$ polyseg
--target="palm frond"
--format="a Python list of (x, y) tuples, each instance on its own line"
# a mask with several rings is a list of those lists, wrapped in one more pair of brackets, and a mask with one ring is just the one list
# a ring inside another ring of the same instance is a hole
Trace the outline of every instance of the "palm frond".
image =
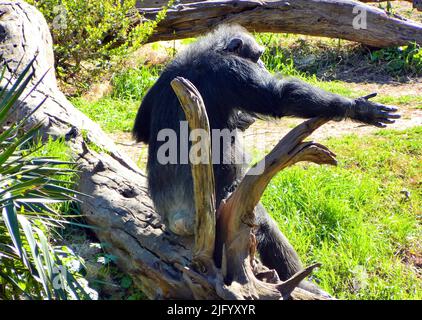
[[(77, 299), (89, 297), (73, 275), (68, 272), (61, 259), (60, 251), (51, 246), (48, 240), (49, 231), (69, 223), (54, 208), (55, 204), (70, 201), (80, 201), (75, 195), (82, 195), (71, 188), (68, 181), (78, 172), (72, 168), (73, 163), (49, 157), (34, 157), (34, 142), (39, 134), (41, 126), (36, 125), (25, 131), (29, 117), (41, 107), (46, 98), (41, 101), (27, 116), (5, 128), (8, 116), (13, 106), (23, 102), (36, 88), (43, 79), (43, 76), (30, 90), (26, 90), (34, 75), (33, 66), (35, 57), (14, 81), (5, 78), (5, 67), (0, 72), (0, 82), (3, 86), (0, 91), (0, 264), (0, 299)], [(22, 98), (24, 91), (28, 93)]]

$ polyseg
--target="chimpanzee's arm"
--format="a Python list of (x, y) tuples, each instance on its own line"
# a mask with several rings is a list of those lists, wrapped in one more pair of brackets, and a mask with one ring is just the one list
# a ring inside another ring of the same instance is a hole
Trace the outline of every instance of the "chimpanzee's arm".
[(356, 99), (351, 99), (327, 92), (298, 79), (292, 78), (278, 78), (272, 75), (266, 70), (253, 63), (235, 58), (232, 64), (222, 66), (225, 70), (220, 69), (219, 76), (225, 75), (227, 85), (223, 85), (224, 95), (233, 103), (238, 104), (240, 108), (250, 112), (276, 117), (289, 116), (296, 116), (305, 118), (318, 117), (325, 117), (337, 120), (349, 118), (380, 127), (384, 127), (386, 123), (394, 123), (391, 119), (400, 118), (398, 114), (389, 114), (398, 110), (397, 109), (368, 101), (373, 95)]

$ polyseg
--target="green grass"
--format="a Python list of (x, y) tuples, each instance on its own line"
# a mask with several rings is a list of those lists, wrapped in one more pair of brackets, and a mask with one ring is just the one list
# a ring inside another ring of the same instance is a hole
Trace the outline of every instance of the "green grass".
[(422, 48), (416, 44), (412, 44), (407, 46), (392, 48), (381, 49), (370, 53), (370, 62), (377, 64), (383, 64), (388, 72), (395, 75), (412, 73), (418, 75), (422, 75)]
[[(296, 166), (283, 171), (270, 184), (263, 197), (263, 203), (269, 210), (306, 264), (317, 261), (322, 263), (322, 267), (314, 273), (314, 278), (324, 288), (339, 298), (350, 299), (422, 299), (422, 280), (415, 270), (404, 262), (409, 252), (417, 253), (422, 240), (420, 221), (422, 202), (421, 186), (422, 170), (422, 127), (400, 131), (380, 131), (375, 135), (360, 137), (354, 135), (328, 140), (325, 144), (338, 155), (340, 163), (338, 167), (307, 165)], [(409, 197), (404, 196), (406, 192), (410, 193)]]
[(161, 67), (149, 67), (141, 66), (141, 67), (132, 69), (128, 69), (124, 70), (119, 73), (115, 74), (112, 78), (112, 82), (113, 90), (111, 96), (114, 98), (126, 100), (141, 100), (148, 90), (154, 83), (158, 78), (160, 71)]
[[(69, 147), (63, 139), (54, 139), (50, 136), (46, 141), (39, 140), (32, 148), (34, 150), (32, 154), (37, 157), (53, 157), (58, 160), (66, 162), (74, 162), (71, 151)], [(74, 209), (78, 206), (75, 202), (62, 202), (64, 203), (52, 204), (51, 206), (53, 209), (65, 217), (73, 215), (80, 215), (79, 211)], [(75, 173), (71, 175), (60, 175), (53, 178), (60, 180), (66, 183), (63, 185), (73, 190), (77, 189), (76, 188), (75, 183), (79, 179), (77, 170), (73, 164), (65, 164), (58, 167), (74, 169)], [(62, 232), (59, 230), (55, 230), (55, 232)]]
[(82, 98), (76, 98), (72, 99), (72, 102), (77, 108), (94, 121), (98, 123), (106, 132), (110, 132), (121, 131), (128, 132), (131, 130), (140, 102), (133, 100), (123, 100), (106, 97), (96, 101), (88, 101)]
[(395, 96), (391, 96), (385, 95), (387, 96), (379, 96), (374, 99), (374, 101), (377, 101), (384, 104), (397, 105), (413, 105), (418, 109), (422, 108), (422, 95), (407, 95)]
[(47, 141), (42, 142), (41, 140), (34, 146), (34, 150), (33, 155), (38, 157), (42, 157), (48, 156), (57, 158), (59, 160), (68, 162), (72, 161), (71, 151), (68, 145), (64, 141), (63, 139), (59, 139), (53, 140), (50, 136)]

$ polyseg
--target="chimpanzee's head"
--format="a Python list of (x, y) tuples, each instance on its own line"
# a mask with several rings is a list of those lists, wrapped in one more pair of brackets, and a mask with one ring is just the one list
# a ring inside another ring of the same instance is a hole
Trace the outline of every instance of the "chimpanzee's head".
[(264, 51), (263, 47), (259, 45), (251, 35), (247, 33), (244, 33), (237, 36), (230, 38), (229, 41), (224, 49), (224, 51), (232, 53), (256, 63), (259, 61), (261, 56)]
[(234, 54), (258, 64), (259, 66), (264, 67), (264, 65), (260, 58), (263, 53), (265, 48), (257, 43), (253, 36), (245, 29), (238, 25), (220, 25), (212, 34), (211, 39), (215, 39), (215, 43), (209, 43), (211, 49), (224, 54)]

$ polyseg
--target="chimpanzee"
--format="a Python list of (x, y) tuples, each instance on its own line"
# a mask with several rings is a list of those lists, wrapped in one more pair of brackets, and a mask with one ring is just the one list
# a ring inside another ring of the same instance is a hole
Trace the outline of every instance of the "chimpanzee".
[[(258, 117), (272, 117), (295, 116), (303, 118), (322, 117), (338, 120), (348, 118), (379, 127), (384, 127), (401, 116), (394, 114), (397, 109), (369, 101), (375, 94), (355, 99), (351, 99), (327, 92), (294, 78), (284, 78), (270, 74), (260, 59), (264, 50), (245, 29), (237, 25), (222, 25), (196, 41), (175, 57), (143, 99), (134, 124), (133, 133), (136, 140), (149, 144), (149, 152), (147, 168), (150, 193), (156, 209), (166, 220), (171, 230), (180, 235), (192, 235), (195, 215), (191, 169), (189, 163), (159, 163), (157, 155), (165, 142), (158, 134), (163, 129), (170, 129), (175, 131), (178, 138), (182, 137), (184, 113), (175, 94), (170, 85), (171, 80), (178, 76), (188, 79), (196, 86), (203, 98), (209, 119), (211, 129), (245, 130)], [(256, 207), (257, 222), (256, 236), (261, 260), (269, 268), (276, 269), (281, 279), (287, 279), (302, 268), (299, 257), (262, 205)], [(217, 205), (234, 189), (244, 173), (244, 165), (225, 161), (213, 162), (216, 187), (216, 197)], [(218, 152), (230, 154), (232, 143), (220, 145), (220, 150), (212, 150), (212, 153)], [(177, 159), (187, 149), (182, 147), (183, 142), (177, 139)]]

